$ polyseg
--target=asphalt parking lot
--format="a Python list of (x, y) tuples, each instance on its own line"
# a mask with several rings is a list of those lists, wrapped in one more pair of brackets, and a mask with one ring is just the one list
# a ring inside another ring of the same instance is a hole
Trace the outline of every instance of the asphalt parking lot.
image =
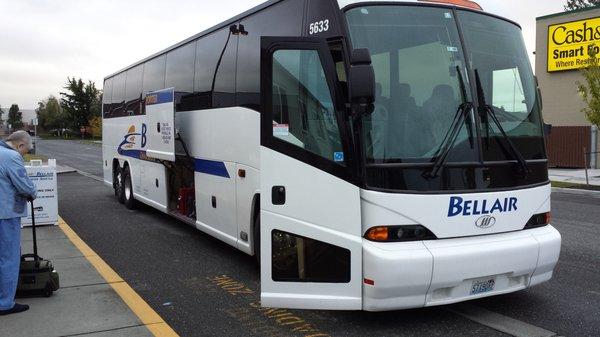
[[(534, 335), (597, 336), (600, 326), (600, 196), (553, 193), (553, 223), (563, 235), (562, 254), (553, 279), (549, 282), (521, 292), (475, 301), (460, 305), (381, 313), (308, 311), (263, 309), (258, 305), (260, 284), (258, 268), (253, 258), (149, 207), (141, 207), (135, 211), (129, 211), (115, 200), (111, 189), (98, 181), (76, 173), (59, 175), (59, 213), (74, 230), (110, 265), (182, 336), (491, 336), (526, 335), (527, 329)], [(99, 176), (101, 172), (100, 146), (75, 142), (55, 141), (39, 141), (38, 153), (57, 159), (60, 164)], [(507, 334), (496, 330), (512, 326), (514, 333)]]

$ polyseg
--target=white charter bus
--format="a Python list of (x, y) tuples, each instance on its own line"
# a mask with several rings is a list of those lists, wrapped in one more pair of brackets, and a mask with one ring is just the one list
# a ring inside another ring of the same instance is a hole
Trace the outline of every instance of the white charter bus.
[(560, 254), (561, 236), (550, 224), (550, 193), (540, 95), (525, 49), (520, 27), (514, 22), (482, 11), (476, 3), (464, 0), (404, 1), (300, 0), (272, 0), (107, 77), (104, 82), (103, 121), (104, 181), (114, 188), (116, 197), (130, 209), (138, 202), (147, 204), (258, 258), (261, 268), (261, 304), (268, 307), (378, 311), (439, 305), (518, 291), (550, 279)]

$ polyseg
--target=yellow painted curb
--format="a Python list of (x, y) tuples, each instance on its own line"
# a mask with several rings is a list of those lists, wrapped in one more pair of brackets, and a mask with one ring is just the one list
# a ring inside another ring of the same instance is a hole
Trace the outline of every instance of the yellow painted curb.
[(106, 281), (129, 307), (151, 333), (157, 337), (177, 337), (179, 336), (144, 300), (99, 256), (81, 239), (63, 219), (59, 217), (59, 227)]

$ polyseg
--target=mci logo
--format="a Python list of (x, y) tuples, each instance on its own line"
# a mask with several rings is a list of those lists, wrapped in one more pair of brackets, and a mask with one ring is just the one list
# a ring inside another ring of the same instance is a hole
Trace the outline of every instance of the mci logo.
[(490, 228), (494, 226), (496, 222), (496, 218), (492, 216), (488, 215), (483, 215), (485, 216), (480, 217), (475, 223), (476, 226), (482, 229), (485, 229)]

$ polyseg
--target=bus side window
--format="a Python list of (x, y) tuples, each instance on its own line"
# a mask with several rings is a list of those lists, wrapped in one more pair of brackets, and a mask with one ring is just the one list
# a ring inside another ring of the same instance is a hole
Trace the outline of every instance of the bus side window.
[(103, 102), (102, 106), (103, 114), (104, 118), (111, 118), (111, 110), (112, 88), (113, 78), (112, 78), (105, 80), (103, 88)]
[(113, 90), (111, 102), (111, 117), (121, 117), (126, 115), (125, 106), (125, 95), (126, 77), (126, 73), (124, 72), (115, 76), (113, 80)]
[(273, 53), (272, 82), (273, 102), (272, 111), (276, 120), (278, 112), (287, 110), (288, 122), (273, 120), (273, 136), (277, 138), (327, 159), (343, 164), (343, 149), (330, 89), (327, 82), (318, 52), (314, 50), (279, 50)]
[(194, 97), (188, 97), (186, 105), (193, 105), (191, 110), (212, 109), (212, 86), (218, 61), (226, 41), (229, 33), (229, 29), (223, 29), (202, 37), (197, 41), (195, 61), (194, 90)]
[(239, 37), (237, 64), (236, 89), (236, 105), (256, 110), (260, 110), (260, 82), (261, 68), (260, 70), (261, 40), (261, 36), (300, 36), (301, 32), (304, 7), (304, 1), (283, 1), (273, 5), (263, 11), (254, 14), (242, 20), (240, 23), (245, 31)]
[[(166, 55), (162, 55), (148, 61), (144, 65), (144, 69), (142, 91), (142, 99), (145, 99), (146, 94), (149, 92), (164, 89), (166, 59)], [(142, 106), (142, 114), (145, 114), (145, 102)]]
[(139, 65), (127, 71), (127, 75), (125, 95), (126, 107), (126, 115), (130, 116), (135, 115), (141, 115), (142, 82), (143, 70), (143, 65)]
[(216, 75), (213, 95), (212, 106), (214, 108), (223, 108), (235, 106), (236, 86), (236, 63), (237, 55), (238, 35), (233, 35), (227, 27), (228, 34), (232, 34), (229, 39), (225, 35), (221, 43), (217, 44), (220, 53), (223, 47), (226, 45), (221, 61), (216, 70)]
[(194, 86), (194, 75), (196, 44), (195, 41), (178, 48), (168, 53), (166, 63), (165, 87), (168, 88), (173, 87), (175, 94), (175, 111), (185, 111), (194, 110), (190, 103), (189, 96), (192, 95)]

